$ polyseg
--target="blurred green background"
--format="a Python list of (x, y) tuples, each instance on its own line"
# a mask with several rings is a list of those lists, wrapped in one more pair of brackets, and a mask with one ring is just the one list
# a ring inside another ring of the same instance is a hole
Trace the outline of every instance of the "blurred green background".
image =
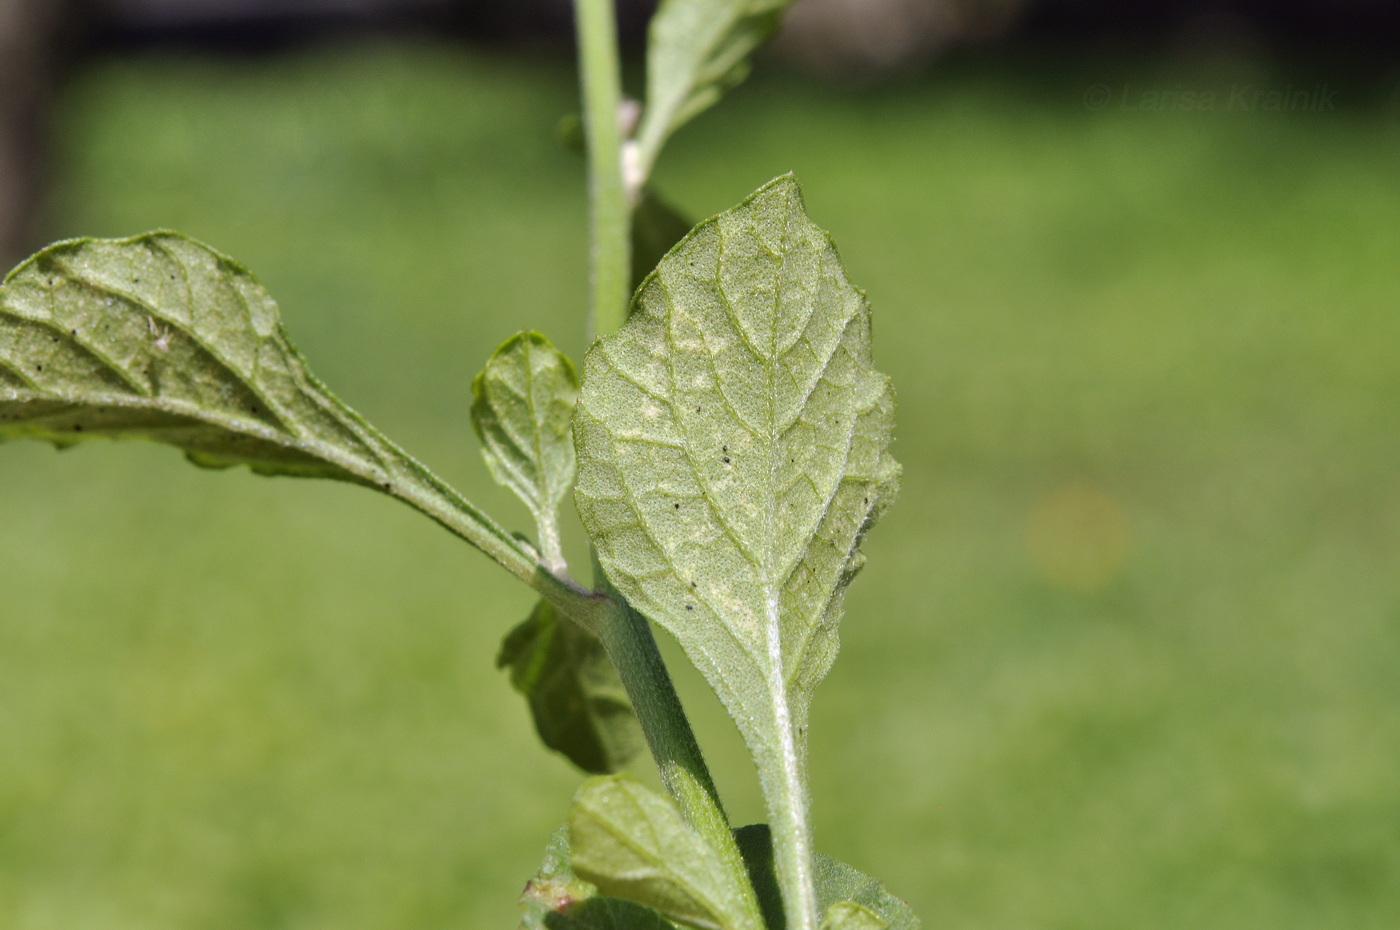
[[(1315, 85), (1325, 66), (1161, 55), (1080, 57), (1072, 68), (1026, 56), (952, 61), (874, 92), (841, 90), (769, 69), (677, 139), (658, 176), (666, 195), (697, 217), (722, 210), (774, 175), (793, 169), (876, 310), (877, 360), (898, 385), (903, 495), (869, 540), (870, 562), (849, 597), (841, 657), (813, 709), (812, 776), (818, 845), (883, 879), (936, 929), (1390, 930), (1400, 925), (1400, 230), (1400, 110), (1381, 96), (1343, 93), (1326, 112), (1164, 112), (1124, 107), (1153, 88)], [(537, 744), (523, 705), (492, 665), (498, 641), (532, 603), (501, 571), (413, 512), (354, 487), (194, 470), (168, 449), (121, 443), (65, 451), (20, 443), (0, 448), (0, 924), (9, 930), (510, 928), (516, 899), (581, 777)], [(581, 165), (554, 140), (555, 120), (576, 108), (569, 62), (407, 41), (333, 46), (256, 60), (134, 53), (88, 64), (60, 96), (50, 238), (177, 227), (245, 261), (281, 302), (289, 329), (325, 381), (381, 428), (506, 522), (524, 528), (528, 516), (486, 476), (468, 423), (469, 379), (495, 345), (520, 327), (540, 328), (577, 359), (584, 349), (585, 213)], [(737, 822), (762, 818), (756, 783), (736, 734), (702, 683), (676, 660), (681, 685)], [(1102, 83), (1113, 104), (1091, 110), (1084, 95)]]

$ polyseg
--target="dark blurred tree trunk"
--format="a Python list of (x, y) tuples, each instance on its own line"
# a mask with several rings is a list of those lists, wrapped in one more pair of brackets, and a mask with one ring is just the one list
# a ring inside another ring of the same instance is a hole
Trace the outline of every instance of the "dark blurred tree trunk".
[(7, 270), (20, 256), (37, 245), (30, 237), (43, 186), (46, 163), (44, 149), (47, 111), (59, 67), (61, 37), (70, 34), (81, 0), (0, 0), (0, 266)]

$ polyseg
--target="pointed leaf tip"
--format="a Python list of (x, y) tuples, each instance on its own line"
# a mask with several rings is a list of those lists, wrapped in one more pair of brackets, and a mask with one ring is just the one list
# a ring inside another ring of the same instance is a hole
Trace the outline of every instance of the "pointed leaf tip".
[(664, 0), (650, 23), (647, 57), (647, 94), (642, 123), (638, 132), (643, 165), (649, 169), (667, 138), (692, 118), (716, 103), (728, 89), (743, 81), (749, 71), (749, 61), (754, 51), (777, 31), (783, 13), (793, 0)]

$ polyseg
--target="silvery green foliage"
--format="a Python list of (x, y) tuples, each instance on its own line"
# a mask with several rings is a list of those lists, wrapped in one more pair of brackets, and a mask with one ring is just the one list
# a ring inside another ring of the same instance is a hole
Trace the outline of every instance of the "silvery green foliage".
[(575, 423), (580, 465), (576, 502), (609, 579), (638, 610), (673, 634), (722, 699), (757, 759), (770, 806), (805, 810), (805, 733), (811, 694), (835, 658), (842, 595), (861, 562), (860, 540), (896, 492), (898, 465), (888, 453), (895, 401), (889, 380), (871, 366), (869, 310), (862, 293), (849, 283), (831, 241), (806, 215), (797, 182), (789, 176), (773, 181), (734, 209), (700, 225), (664, 260), (639, 291), (632, 316), (621, 330), (596, 342), (585, 360), (584, 385)]
[(472, 382), (473, 402), (471, 412), (473, 426), (481, 441), (483, 456), (494, 480), (513, 491), (531, 511), (536, 523), (542, 556), (553, 569), (563, 568), (559, 531), (558, 507), (572, 486), (576, 461), (570, 427), (579, 382), (573, 364), (540, 333), (524, 331), (503, 342)]
[(74, 241), (51, 246), (13, 271), (0, 292), (0, 423), (3, 437), (34, 436), (65, 444), (88, 438), (149, 438), (179, 446), (200, 464), (247, 464), (259, 472), (318, 476), (375, 483), (392, 469), (380, 441), (314, 379), (283, 333), (276, 304), (242, 267), (209, 249), (175, 234), (156, 233), (122, 241)]
[(311, 372), (284, 332), (276, 303), (239, 263), (176, 233), (154, 232), (123, 240), (71, 240), (46, 248), (16, 268), (0, 288), (0, 441), (30, 436), (63, 446), (90, 439), (146, 439), (177, 446), (197, 465), (222, 467), (242, 464), (261, 474), (332, 478), (366, 485), (406, 500), (473, 543), (518, 565), (533, 561), (534, 555), (337, 399)]
[(540, 600), (529, 617), (506, 637), (497, 661), (498, 667), (509, 668), (512, 685), (527, 698), (539, 737), (550, 748), (556, 750), (586, 772), (602, 774), (620, 771), (644, 743), (641, 730), (625, 690), (598, 637), (562, 615), (549, 603)]
[(646, 104), (638, 136), (643, 178), (648, 173), (666, 139), (688, 120), (717, 102), (724, 92), (748, 76), (750, 55), (778, 29), (783, 11), (793, 0), (663, 0), (649, 27)]
[(570, 816), (569, 833), (573, 872), (597, 887), (603, 894), (641, 904), (684, 926), (707, 930), (764, 930), (751, 920), (740, 889), (734, 887), (717, 852), (683, 818), (673, 804), (627, 776), (616, 775), (589, 779), (577, 793)]

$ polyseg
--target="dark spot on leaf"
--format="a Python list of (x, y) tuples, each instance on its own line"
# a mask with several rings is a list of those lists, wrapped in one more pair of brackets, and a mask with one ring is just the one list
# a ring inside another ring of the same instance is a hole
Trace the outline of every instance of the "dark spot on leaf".
[(723, 457), (723, 461), (725, 464), (729, 464), (731, 460), (728, 456), (724, 456), (726, 457)]
[(44, 366), (41, 364), (37, 364), (36, 367), (37, 371), (41, 372), (44, 370)]
[(728, 448), (727, 445), (722, 447), (722, 451), (726, 453), (728, 452)]
[(679, 511), (680, 509), (680, 504), (678, 503), (673, 504), (675, 510)]
[(82, 432), (83, 428), (82, 424), (75, 424), (72, 429), (76, 432)]
[(701, 412), (701, 408), (702, 407), (698, 406), (695, 409), (696, 414)]
[(77, 333), (77, 329), (71, 329), (70, 331), (70, 335), (76, 337)]
[(693, 582), (690, 582), (690, 587), (693, 589), (697, 587), (697, 583), (695, 581), (691, 581)]
[(867, 497), (863, 499), (863, 503), (866, 505), (870, 504), (869, 503), (869, 498)]
[(684, 606), (686, 606), (686, 610), (688, 611), (692, 611), (693, 609), (693, 605), (688, 604)]

